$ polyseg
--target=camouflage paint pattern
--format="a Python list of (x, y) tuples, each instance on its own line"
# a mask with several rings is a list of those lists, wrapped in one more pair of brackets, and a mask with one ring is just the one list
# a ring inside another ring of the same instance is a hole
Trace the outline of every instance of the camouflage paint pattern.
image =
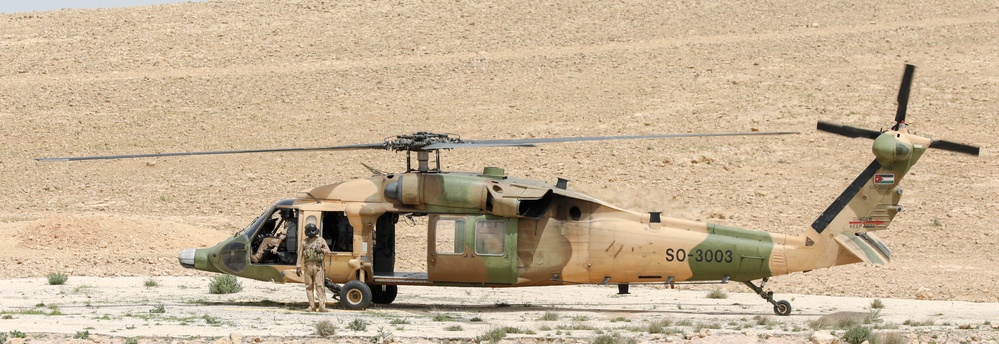
[[(886, 264), (892, 254), (871, 231), (886, 229), (899, 210), (899, 183), (929, 145), (931, 140), (910, 134), (904, 129), (883, 133), (871, 146), (875, 160), (813, 226), (796, 235), (783, 235), (673, 218), (653, 222), (650, 214), (621, 209), (579, 192), (536, 181), (510, 178), (497, 168), (488, 168), (482, 173), (428, 173), (414, 172), (381, 175), (317, 187), (278, 205), (299, 210), (303, 217), (325, 211), (342, 211), (354, 229), (353, 252), (336, 252), (326, 259), (326, 277), (339, 284), (356, 279), (372, 284), (462, 285), (471, 286), (532, 286), (586, 283), (658, 283), (690, 281), (748, 281), (795, 272), (858, 262)], [(372, 268), (373, 233), (378, 216), (387, 213), (428, 215), (426, 272), (399, 277), (375, 277)], [(252, 228), (211, 248), (185, 250), (180, 259), (186, 267), (268, 281), (302, 283), (294, 265), (259, 265), (250, 263), (249, 233)], [(465, 247), (460, 255), (437, 254), (433, 224), (441, 217), (465, 219), (464, 236), (457, 245)], [(476, 220), (505, 220), (503, 254), (489, 256), (476, 253)], [(304, 221), (298, 221), (298, 239), (304, 238)]]

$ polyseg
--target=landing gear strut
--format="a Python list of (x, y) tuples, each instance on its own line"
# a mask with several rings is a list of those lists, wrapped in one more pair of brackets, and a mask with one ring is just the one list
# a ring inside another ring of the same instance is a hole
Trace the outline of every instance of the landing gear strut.
[(750, 281), (744, 281), (744, 283), (761, 297), (773, 305), (774, 313), (780, 316), (789, 316), (792, 310), (790, 303), (785, 300), (775, 301), (773, 298), (773, 291), (767, 292), (763, 289), (769, 278), (763, 278), (759, 286), (757, 286)]
[(338, 284), (334, 283), (328, 279), (325, 279), (324, 284), (325, 287), (332, 292), (331, 294), (331, 298), (335, 301), (339, 301), (339, 297), (341, 292), (341, 286)]

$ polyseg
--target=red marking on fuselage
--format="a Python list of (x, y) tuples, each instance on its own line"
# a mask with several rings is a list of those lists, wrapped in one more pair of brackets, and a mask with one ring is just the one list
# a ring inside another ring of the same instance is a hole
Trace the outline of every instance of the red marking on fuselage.
[(874, 220), (876, 221), (852, 221), (848, 223), (851, 225), (880, 225), (886, 222), (884, 221)]

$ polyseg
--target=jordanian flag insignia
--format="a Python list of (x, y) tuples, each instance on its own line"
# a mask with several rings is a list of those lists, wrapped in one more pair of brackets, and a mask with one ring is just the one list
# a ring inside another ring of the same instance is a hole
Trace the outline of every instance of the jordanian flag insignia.
[(877, 185), (890, 185), (895, 183), (894, 178), (894, 174), (876, 174), (874, 177), (874, 184)]

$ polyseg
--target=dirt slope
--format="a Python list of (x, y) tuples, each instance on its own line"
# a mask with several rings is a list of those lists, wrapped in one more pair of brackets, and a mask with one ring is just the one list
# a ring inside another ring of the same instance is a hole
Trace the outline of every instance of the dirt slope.
[[(90, 276), (192, 274), (176, 266), (176, 254), (182, 247), (210, 245), (234, 232), (275, 201), (312, 186), (368, 175), (361, 162), (386, 170), (402, 170), (404, 156), (385, 152), (270, 154), (37, 164), (37, 157), (309, 146), (380, 142), (384, 137), (416, 131), (456, 132), (467, 138), (490, 139), (558, 136), (741, 131), (799, 131), (796, 136), (628, 141), (594, 144), (554, 144), (534, 149), (503, 148), (444, 152), (444, 165), (451, 170), (479, 170), (485, 166), (502, 166), (512, 175), (547, 180), (568, 178), (571, 186), (630, 208), (760, 230), (794, 233), (806, 227), (871, 160), (869, 142), (814, 132), (815, 121), (826, 120), (875, 129), (890, 126), (904, 62), (918, 65), (909, 108), (909, 123), (920, 134), (981, 145), (986, 153), (978, 158), (934, 151), (924, 157), (905, 181), (904, 211), (882, 236), (896, 255), (886, 268), (855, 265), (778, 278), (769, 285), (779, 292), (998, 302), (999, 253), (993, 216), (999, 205), (999, 167), (994, 156), (999, 68), (999, 6), (994, 1), (838, 3), (795, 1), (773, 3), (667, 2), (538, 2), (534, 1), (397, 3), (364, 1), (302, 2), (236, 0), (99, 10), (72, 10), (0, 16), (0, 232), (14, 247), (0, 251), (0, 278), (40, 276), (57, 269)], [(407, 249), (414, 269), (419, 269), (419, 247)]]

